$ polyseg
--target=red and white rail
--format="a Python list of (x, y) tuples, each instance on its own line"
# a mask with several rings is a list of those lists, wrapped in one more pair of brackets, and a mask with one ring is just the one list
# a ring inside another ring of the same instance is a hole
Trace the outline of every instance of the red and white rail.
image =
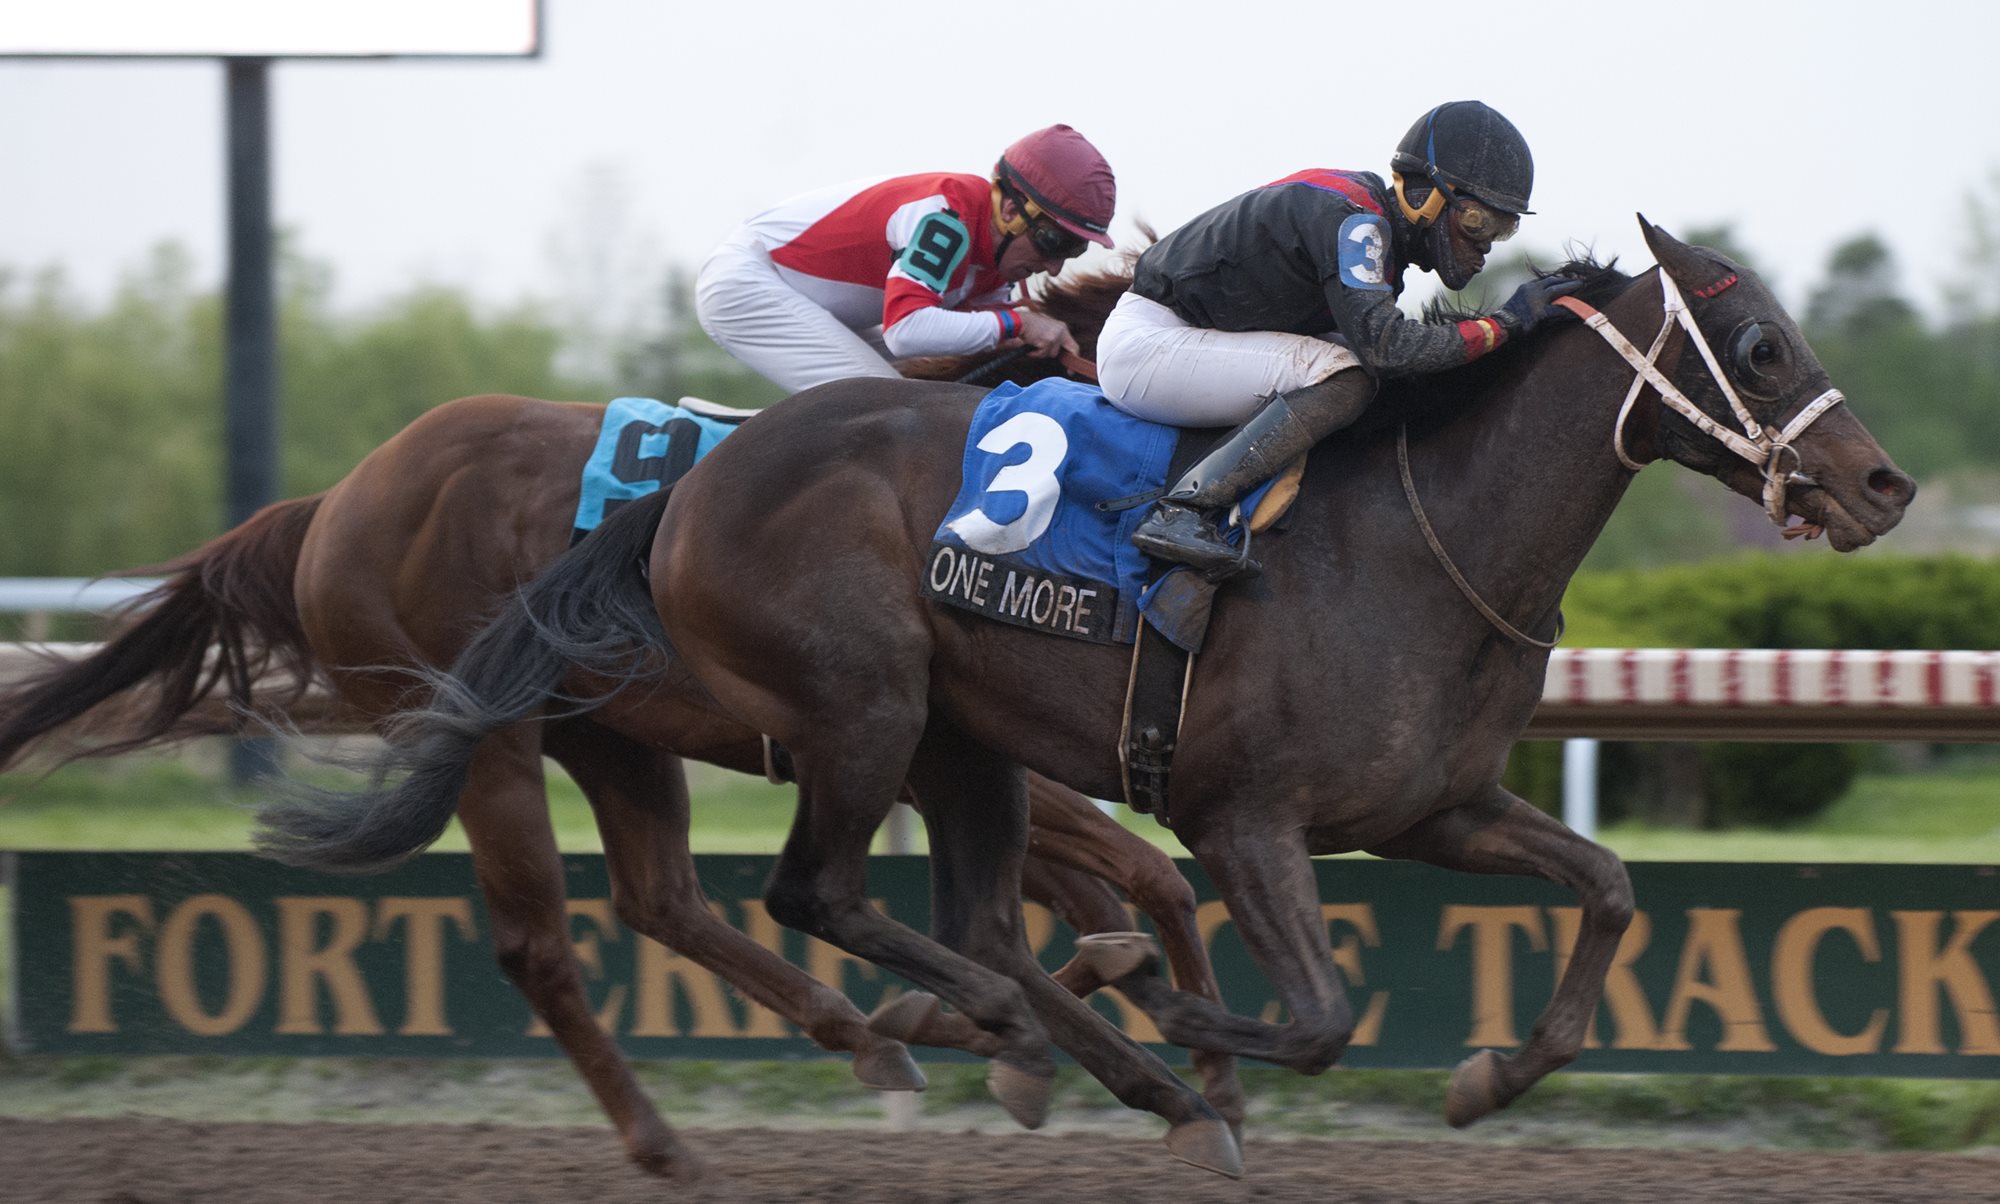
[[(2000, 651), (1908, 651), (1904, 650), (1558, 649), (1551, 656), (1543, 697), (1525, 735), (1537, 739), (1718, 740), (2000, 742)], [(314, 695), (293, 718), (309, 729), (341, 726), (322, 696)], [(13, 679), (35, 662), (31, 652), (19, 645), (0, 645), (0, 684)], [(63, 643), (49, 648), (72, 657), (86, 655), (95, 645)], [(275, 694), (285, 683), (270, 682)]]
[(2000, 651), (1652, 649), (1561, 649), (1552, 654), (1542, 700), (1527, 732), (1531, 738), (1586, 737), (1657, 740), (1897, 740), (1949, 742), (2000, 742)]

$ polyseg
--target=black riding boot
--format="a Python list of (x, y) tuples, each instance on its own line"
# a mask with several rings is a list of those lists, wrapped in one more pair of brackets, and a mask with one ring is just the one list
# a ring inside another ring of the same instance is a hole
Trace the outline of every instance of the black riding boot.
[(1191, 565), (1215, 581), (1256, 568), (1219, 535), (1218, 525), (1231, 505), (1332, 432), (1353, 423), (1373, 397), (1374, 383), (1361, 369), (1347, 369), (1322, 382), (1268, 398), (1261, 409), (1198, 462), (1169, 491), (1133, 532), (1132, 543), (1149, 556)]

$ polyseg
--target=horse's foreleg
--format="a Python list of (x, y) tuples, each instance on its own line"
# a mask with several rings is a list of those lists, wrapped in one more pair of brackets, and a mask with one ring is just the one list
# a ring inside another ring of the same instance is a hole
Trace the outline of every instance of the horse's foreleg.
[[(1053, 860), (1030, 855), (1022, 865), (1021, 888), (1023, 899), (1043, 905), (1079, 935), (1132, 932), (1132, 918), (1121, 895), (1103, 880)], [(1111, 983), (1115, 976), (1106, 976), (1092, 959), (1075, 956), (1050, 976), (1074, 995), (1083, 999)]]
[(601, 835), (618, 915), (629, 927), (707, 968), (749, 998), (792, 1022), (825, 1050), (855, 1053), (853, 1073), (864, 1085), (883, 1090), (922, 1090), (926, 1080), (901, 1043), (869, 1031), (866, 1018), (843, 994), (825, 985), (715, 917), (700, 886), (688, 841), (690, 806), (680, 758), (636, 742), (585, 719), (552, 724), (547, 739), (549, 750), (580, 785), (591, 803)]
[(457, 811), (471, 845), (476, 873), (487, 903), (499, 964), (569, 1057), (613, 1123), (632, 1159), (653, 1173), (679, 1175), (698, 1169), (698, 1165), (643, 1093), (616, 1044), (599, 1025), (589, 1005), (570, 934), (565, 901), (564, 874), (549, 818), (537, 728), (526, 724), (501, 731), (485, 741), (473, 759)]
[[(1116, 932), (1130, 927), (1124, 907), (1102, 884), (1115, 883), (1152, 922), (1165, 951), (1176, 986), (1221, 1006), (1221, 993), (1196, 919), (1196, 901), (1192, 888), (1166, 853), (1129, 831), (1078, 792), (1031, 773), (1029, 780), (1031, 857), (1024, 868), (1023, 893), (1052, 907), (1081, 934)], [(1240, 1132), (1246, 1103), (1232, 1056), (1199, 1049), (1190, 1058), (1203, 1079), (1205, 1098)], [(1082, 997), (1107, 984), (1088, 957), (1077, 956), (1054, 974), (1057, 981)], [(1054, 862), (1085, 873), (1064, 876), (1050, 866)]]
[(1026, 944), (1020, 908), (1022, 868), (1028, 837), (1028, 806), (1022, 770), (978, 745), (941, 719), (934, 719), (911, 765), (910, 785), (920, 800), (930, 838), (933, 896), (933, 932), (941, 942), (1001, 971), (1020, 984), (1052, 1039), (1126, 1105), (1156, 1113), (1169, 1121), (1168, 1147), (1181, 1160), (1234, 1177), (1242, 1172), (1240, 1150), (1225, 1120), (1156, 1056), (1120, 1032), (1042, 970)]
[(1607, 972), (1633, 914), (1633, 897), (1626, 869), (1616, 856), (1497, 786), (1479, 801), (1433, 815), (1372, 852), (1381, 856), (1416, 860), (1472, 873), (1532, 875), (1569, 887), (1580, 899), (1582, 914), (1576, 945), (1551, 1000), (1537, 1020), (1526, 1044), (1511, 1057), (1486, 1049), (1463, 1062), (1452, 1077), (1447, 1102), (1448, 1122), (1461, 1127), (1509, 1104), (1541, 1078), (1573, 1060), (1580, 1051), (1602, 993)]

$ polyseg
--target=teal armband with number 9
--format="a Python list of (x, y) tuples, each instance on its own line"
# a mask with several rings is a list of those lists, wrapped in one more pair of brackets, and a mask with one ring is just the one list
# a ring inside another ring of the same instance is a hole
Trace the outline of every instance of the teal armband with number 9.
[(971, 240), (965, 225), (952, 213), (941, 211), (926, 215), (918, 224), (908, 245), (904, 247), (896, 262), (905, 274), (941, 294), (947, 290), (950, 279), (965, 259)]

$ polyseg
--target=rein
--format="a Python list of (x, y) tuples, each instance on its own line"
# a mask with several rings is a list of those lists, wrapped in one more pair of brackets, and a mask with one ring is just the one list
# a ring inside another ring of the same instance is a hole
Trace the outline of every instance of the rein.
[(1000, 352), (980, 362), (961, 375), (953, 379), (951, 383), (960, 384), (973, 384), (989, 375), (1006, 367), (1024, 356), (1029, 349), (1025, 346), (1018, 346)]
[(1397, 444), (1398, 467), (1404, 492), (1424, 538), (1443, 569), (1471, 605), (1499, 631), (1517, 643), (1542, 649), (1552, 649), (1560, 641), (1565, 625), (1559, 610), (1555, 635), (1546, 641), (1527, 635), (1508, 622), (1483, 600), (1455, 566), (1429, 522), (1419, 499), (1410, 469), (1407, 436), (1407, 422), (1399, 426)]
[[(1012, 364), (1027, 355), (1031, 348), (1024, 345), (1004, 350), (976, 365), (970, 370), (951, 381), (960, 384), (972, 384)], [(1057, 361), (1068, 372), (1092, 383), (1098, 382), (1097, 365), (1066, 349), (1058, 354)]]
[[(1807, 405), (1781, 430), (1760, 424), (1736, 394), (1669, 273), (1660, 270), (1664, 306), (1663, 323), (1649, 350), (1643, 354), (1603, 313), (1572, 297), (1558, 298), (1555, 303), (1578, 315), (1638, 372), (1620, 408), (1614, 424), (1613, 445), (1620, 462), (1635, 473), (1644, 467), (1626, 451), (1623, 431), (1635, 402), (1647, 383), (1652, 385), (1665, 403), (1762, 472), (1764, 509), (1773, 523), (1784, 528), (1787, 516), (1787, 492), (1790, 484), (1811, 485), (1816, 483), (1796, 468), (1802, 462), (1792, 443), (1820, 416), (1845, 398), (1839, 390), (1830, 388)], [(1744, 430), (1742, 434), (1724, 427), (1692, 403), (1656, 366), (1656, 361), (1676, 324), (1684, 329)], [(1820, 529), (1811, 523), (1785, 529), (1787, 535), (1817, 536)], [(1787, 473), (1782, 466), (1787, 454), (1795, 468)]]

